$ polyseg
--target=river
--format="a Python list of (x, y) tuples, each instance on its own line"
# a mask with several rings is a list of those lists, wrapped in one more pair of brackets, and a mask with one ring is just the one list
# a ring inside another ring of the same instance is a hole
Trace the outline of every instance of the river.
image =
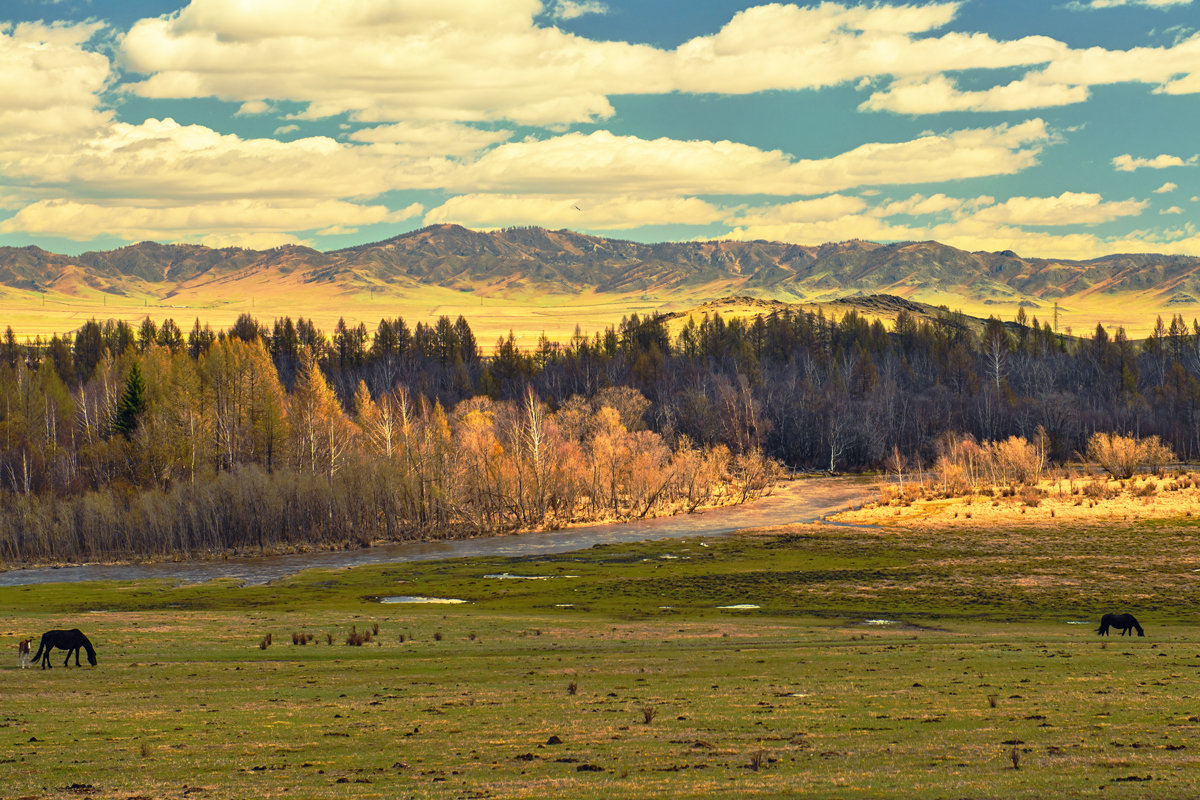
[(0, 572), (0, 586), (103, 580), (165, 579), (186, 582), (200, 582), (229, 577), (248, 585), (261, 584), (310, 568), (339, 568), (359, 565), (484, 556), (517, 557), (577, 551), (601, 544), (727, 534), (739, 530), (815, 521), (826, 515), (863, 503), (872, 493), (875, 479), (852, 476), (796, 480), (776, 485), (771, 495), (747, 504), (714, 509), (700, 513), (629, 522), (587, 526), (558, 531), (427, 542), (407, 542), (346, 551), (326, 551), (217, 560), (28, 568)]

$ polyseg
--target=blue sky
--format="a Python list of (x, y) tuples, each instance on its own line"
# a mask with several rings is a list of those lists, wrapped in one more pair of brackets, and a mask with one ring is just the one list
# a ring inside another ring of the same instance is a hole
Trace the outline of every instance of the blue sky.
[(1024, 255), (1083, 259), (1113, 252), (1200, 253), (1200, 0), (966, 0), (924, 3), (741, 3), (708, 0), (194, 0), (190, 3), (10, 0), (0, 15), (0, 245), (37, 245), (60, 252), (105, 249), (144, 239), (258, 247), (298, 242), (326, 250), (377, 240), (433, 223), (452, 222), (478, 228), (538, 225), (643, 241), (732, 238), (818, 243), (856, 238), (884, 241), (935, 239), (970, 250), (1015, 250)]

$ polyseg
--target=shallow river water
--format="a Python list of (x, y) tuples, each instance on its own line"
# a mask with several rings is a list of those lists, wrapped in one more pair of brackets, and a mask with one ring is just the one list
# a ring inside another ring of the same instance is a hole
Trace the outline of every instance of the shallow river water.
[(853, 477), (833, 477), (798, 480), (778, 485), (769, 496), (745, 505), (715, 509), (700, 513), (631, 522), (580, 527), (559, 531), (429, 542), (408, 542), (347, 551), (328, 551), (219, 560), (117, 565), (90, 565), (17, 569), (0, 573), (0, 586), (99, 580), (170, 579), (188, 582), (201, 582), (221, 578), (233, 578), (248, 584), (262, 584), (309, 568), (338, 568), (358, 565), (481, 556), (525, 556), (576, 551), (600, 544), (727, 534), (738, 530), (813, 521), (867, 500), (876, 479)]

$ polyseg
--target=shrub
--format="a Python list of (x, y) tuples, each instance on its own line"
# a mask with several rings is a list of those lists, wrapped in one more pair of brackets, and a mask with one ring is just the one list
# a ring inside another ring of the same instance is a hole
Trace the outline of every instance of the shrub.
[(1171, 449), (1160, 441), (1158, 436), (1140, 438), (1111, 433), (1097, 432), (1089, 439), (1087, 453), (1088, 457), (1097, 463), (1112, 477), (1120, 479), (1130, 478), (1138, 469), (1147, 468), (1156, 473), (1164, 463), (1175, 459), (1175, 455)]
[(1151, 480), (1134, 489), (1132, 493), (1134, 496), (1141, 497), (1148, 497), (1152, 496), (1156, 493), (1157, 487), (1156, 482)]
[(1045, 468), (1046, 436), (1040, 428), (1033, 442), (1021, 437), (1010, 437), (1006, 440), (977, 442), (969, 435), (953, 434), (943, 438), (939, 445), (939, 452), (936, 468), (945, 492), (960, 493), (968, 488), (978, 487), (982, 483), (994, 485), (1006, 484), (1033, 485), (1039, 481)]
[(970, 485), (967, 479), (966, 469), (961, 465), (944, 459), (940, 457), (935, 468), (940, 478), (942, 490), (949, 496), (959, 495), (969, 490)]
[(1023, 488), (1020, 494), (1020, 498), (1026, 507), (1039, 507), (1043, 493), (1035, 487), (1030, 486)]
[(1011, 481), (1024, 485), (1036, 484), (1040, 479), (1045, 466), (1045, 449), (1044, 436), (1039, 436), (1037, 442), (1032, 443), (1021, 437), (1011, 437), (1003, 441), (990, 443), (989, 454), (995, 474), (994, 482)]

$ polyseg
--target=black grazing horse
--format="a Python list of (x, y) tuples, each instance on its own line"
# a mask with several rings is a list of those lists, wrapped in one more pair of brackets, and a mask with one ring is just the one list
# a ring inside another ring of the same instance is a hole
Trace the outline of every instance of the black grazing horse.
[(1121, 635), (1131, 634), (1131, 629), (1136, 629), (1138, 636), (1145, 636), (1143, 629), (1133, 615), (1126, 613), (1122, 614), (1105, 614), (1102, 618), (1097, 633), (1101, 635), (1109, 635), (1109, 628), (1112, 627), (1121, 630)]
[(81, 648), (86, 650), (89, 663), (94, 666), (98, 663), (95, 652), (90, 640), (78, 629), (70, 630), (51, 630), (42, 635), (37, 652), (34, 657), (34, 661), (41, 660), (43, 669), (51, 668), (49, 661), (49, 654), (52, 649), (57, 648), (68, 651), (63, 666), (69, 666), (69, 661), (73, 651), (76, 661), (76, 665), (80, 667), (79, 658), (79, 652)]

